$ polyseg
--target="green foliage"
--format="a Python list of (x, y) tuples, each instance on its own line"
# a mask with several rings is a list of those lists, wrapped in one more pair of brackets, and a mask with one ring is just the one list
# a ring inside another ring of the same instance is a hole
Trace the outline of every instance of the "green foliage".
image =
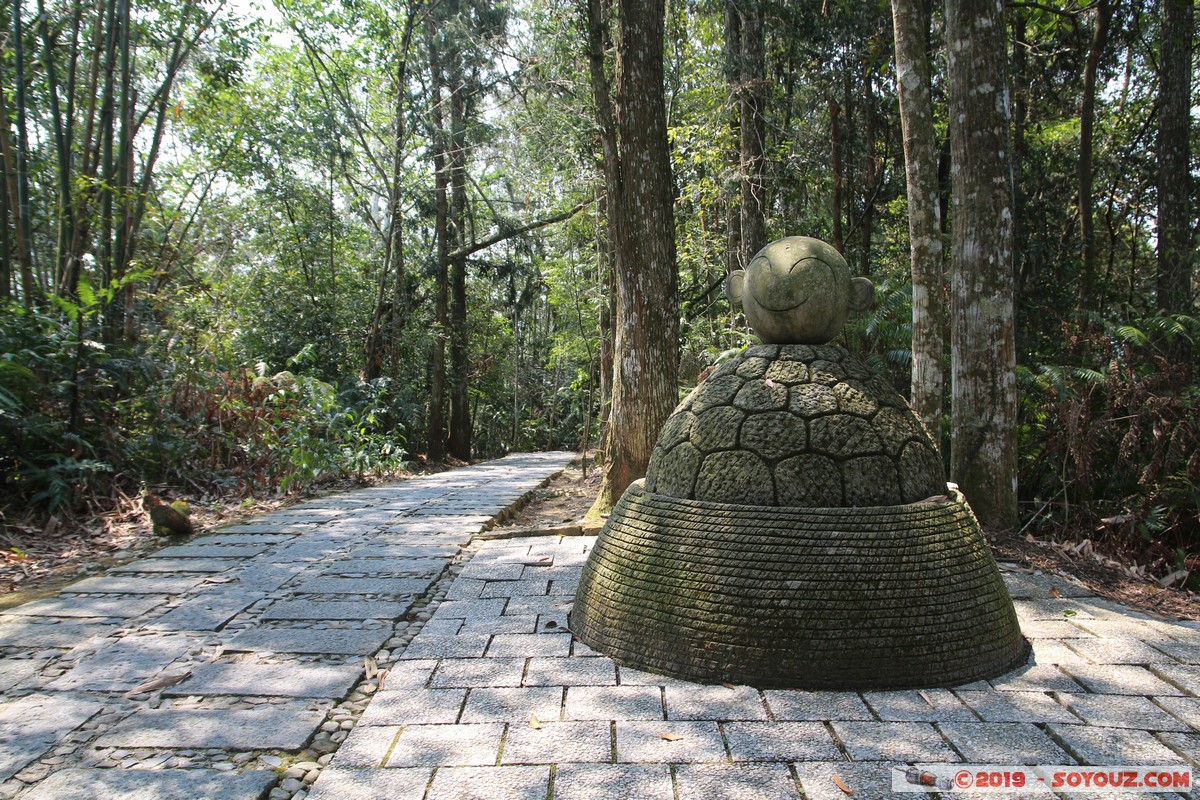
[[(1188, 365), (1197, 352), (1192, 344), (1200, 330), (1195, 318), (1150, 316), (1133, 324), (1115, 325), (1073, 338), (1073, 354), (1080, 362), (1073, 364), (1044, 364), (1035, 369), (1020, 367), (1022, 495), (1054, 512), (1048, 519), (1054, 524), (1081, 528), (1144, 561), (1173, 565), (1179, 552), (1189, 556), (1200, 551), (1200, 388)], [(1183, 341), (1189, 344), (1182, 360), (1168, 359), (1154, 342)]]

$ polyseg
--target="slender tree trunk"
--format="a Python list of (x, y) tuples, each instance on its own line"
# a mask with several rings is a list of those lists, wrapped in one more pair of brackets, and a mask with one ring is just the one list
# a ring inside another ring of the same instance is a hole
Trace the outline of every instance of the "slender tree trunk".
[[(9, 115), (7, 100), (2, 83), (0, 86), (0, 156), (3, 160), (4, 182), (7, 209), (12, 216), (15, 251), (15, 259), (20, 279), (23, 306), (29, 311), (32, 307), (33, 297), (32, 293), (33, 275), (28, 253), (29, 249), (23, 226), (18, 179), (16, 146), (11, 137), (8, 124)], [(3, 222), (7, 227), (7, 216)]]
[[(729, 112), (729, 124), (731, 135), (731, 143), (728, 149), (728, 179), (722, 181), (722, 190), (726, 230), (726, 274), (744, 268), (741, 223), (741, 109), (739, 104)], [(725, 7), (725, 77), (731, 99), (736, 98), (740, 90), (742, 49), (741, 18), (737, 6), (737, 0), (727, 0)], [(738, 309), (733, 309), (736, 317)]]
[(737, 5), (740, 22), (740, 48), (738, 89), (740, 133), (740, 245), (742, 253), (741, 264), (746, 264), (766, 243), (766, 203), (763, 176), (766, 130), (764, 111), (766, 102), (765, 61), (765, 43), (762, 6), (759, 0), (740, 0)]
[(906, 171), (912, 290), (912, 358), (910, 403), (940, 445), (945, 381), (946, 293), (938, 182), (938, 139), (934, 123), (930, 85), (930, 63), (926, 46), (929, 22), (916, 0), (892, 0), (898, 91)]
[(840, 253), (845, 253), (842, 218), (843, 208), (843, 175), (842, 134), (840, 122), (841, 105), (831, 96), (828, 100), (828, 108), (830, 121), (831, 168), (833, 181), (832, 196), (832, 246)]
[[(446, 161), (447, 138), (443, 105), (443, 79), (440, 55), (436, 43), (436, 30), (429, 32), (429, 53), (431, 80), (433, 144), (432, 153), (435, 175), (435, 235), (437, 250), (437, 272), (435, 280), (435, 313), (430, 365), (430, 400), (427, 431), (429, 459), (436, 462), (444, 460), (446, 452), (445, 389), (446, 378), (445, 347), (449, 330), (449, 285), (448, 256), (450, 249), (448, 238), (449, 184)], [(435, 23), (430, 14), (427, 24), (431, 26)]]
[(945, 10), (948, 59), (947, 82), (953, 172), (951, 280), (952, 407), (951, 476), (962, 488), (983, 525), (1011, 530), (1017, 522), (1016, 394), (1012, 254), (1012, 186), (1008, 154), (1010, 150), (1005, 29), (1000, 0), (947, 0)]
[[(466, 254), (453, 254), (450, 259), (450, 363), (449, 378), (450, 388), (449, 454), (461, 461), (471, 461), (471, 417), (469, 403), (469, 350), (466, 301)], [(462, 250), (469, 239), (467, 232), (468, 214), (466, 187), (467, 136), (466, 129), (472, 86), (458, 74), (451, 86), (450, 199), (452, 239), (456, 251)], [(462, 70), (461, 63), (452, 67), (456, 74)]]
[(16, 184), (16, 208), (17, 245), (20, 251), (21, 280), (24, 304), (27, 309), (31, 308), (37, 294), (34, 273), (34, 252), (32, 246), (32, 228), (30, 218), (30, 207), (28, 161), (30, 150), (27, 128), (27, 111), (23, 24), (21, 0), (12, 0), (12, 29), (14, 68), (14, 94), (16, 134), (16, 144), (14, 161)]
[(56, 262), (54, 284), (59, 286), (65, 276), (70, 255), (70, 243), (73, 237), (73, 201), (71, 195), (71, 156), (66, 131), (70, 123), (63, 115), (60, 99), (60, 90), (53, 46), (44, 0), (38, 0), (39, 18), (39, 27), (43, 48), (43, 62), (45, 66), (47, 87), (51, 109), (51, 125), (56, 156), (56, 172), (58, 195), (56, 214), (58, 226)]
[(1097, 268), (1098, 254), (1094, 229), (1093, 158), (1094, 127), (1098, 69), (1107, 44), (1108, 32), (1115, 5), (1107, 0), (1097, 0), (1093, 33), (1085, 67), (1083, 92), (1080, 109), (1080, 150), (1078, 166), (1078, 186), (1081, 242), (1081, 262), (1078, 304), (1081, 310), (1097, 310), (1101, 304), (1101, 298), (1097, 297)]
[(1027, 147), (1026, 130), (1028, 118), (1028, 96), (1026, 25), (1024, 9), (1014, 9), (1012, 13), (1012, 35), (1013, 39), (1011, 73), (1013, 80), (1012, 168), (1014, 192), (1014, 218), (1013, 222), (1015, 297), (1022, 297), (1028, 266), (1026, 239), (1026, 197), (1024, 175), (1024, 166), (1027, 160)]
[(1162, 38), (1160, 62), (1158, 155), (1158, 250), (1157, 305), (1162, 313), (1189, 313), (1192, 305), (1192, 282), (1194, 242), (1190, 206), (1190, 103), (1194, 13), (1192, 0), (1162, 0)]
[[(616, 163), (606, 165), (606, 176), (619, 176), (608, 191), (614, 235), (616, 298), (614, 373), (611, 419), (610, 457), (594, 510), (609, 508), (633, 481), (643, 476), (660, 428), (677, 403), (678, 333), (678, 280), (675, 256), (672, 179), (666, 128), (663, 66), (664, 0), (639, 0), (623, 3), (620, 9), (615, 98)], [(599, 0), (589, 0), (593, 21), (599, 17)], [(593, 61), (593, 87), (597, 83)]]

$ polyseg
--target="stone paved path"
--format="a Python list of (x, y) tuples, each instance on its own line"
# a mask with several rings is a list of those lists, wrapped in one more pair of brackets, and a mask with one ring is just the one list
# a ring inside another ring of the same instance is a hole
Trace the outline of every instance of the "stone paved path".
[(316, 500), (223, 529), (69, 586), (58, 597), (26, 603), (0, 615), (0, 796), (34, 800), (212, 798), (303, 797), (307, 784), (329, 760), (378, 685), (378, 671), (397, 658), (449, 588), (458, 563), (470, 555), (472, 536), (571, 461), (571, 453), (520, 454), (468, 468)]
[[(891, 767), (912, 764), (1059, 764), (1200, 766), (1200, 625), (1157, 620), (1096, 597), (1059, 577), (1004, 572), (1034, 651), (1030, 665), (993, 681), (924, 692), (799, 692), (691, 684), (622, 667), (573, 640), (565, 621), (593, 536), (548, 536), (501, 540), (472, 538), (491, 517), (568, 462), (569, 453), (515, 457), (397, 485), (352, 492), (258, 518), (70, 587), (60, 598), (27, 604), (0, 615), (0, 794), (38, 800), (219, 798), (223, 800), (757, 800), (912, 797), (891, 792)], [(140, 687), (154, 678), (181, 679), (174, 686)], [(941, 797), (998, 796), (942, 792)]]
[[(1197, 625), (1159, 621), (1100, 598), (1056, 576), (1004, 572), (1033, 652), (1030, 665), (1001, 678), (944, 690), (869, 692), (760, 691), (744, 686), (704, 686), (624, 668), (575, 641), (564, 624), (592, 537), (552, 536), (486, 542), (462, 570), (428, 623), (402, 652), (366, 711), (308, 794), (308, 800), (499, 800), (757, 800), (913, 797), (892, 792), (891, 767), (923, 763), (1067, 765), (1173, 765), (1184, 771), (1200, 765), (1200, 637)], [(1054, 797), (1047, 791), (1002, 796)], [(1115, 793), (1103, 797), (1178, 796)], [(943, 797), (998, 795), (941, 793)]]

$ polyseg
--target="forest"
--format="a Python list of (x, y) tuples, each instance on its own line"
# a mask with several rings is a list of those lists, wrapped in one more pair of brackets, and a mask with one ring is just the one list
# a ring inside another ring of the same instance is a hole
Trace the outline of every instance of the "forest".
[[(1192, 0), (1010, 0), (938, 4), (921, 0), (672, 0), (664, 5), (613, 0), (279, 0), (264, 6), (221, 0), (13, 0), (0, 11), (0, 545), (15, 548), (51, 520), (85, 522), (145, 489), (206, 501), (301, 494), (336, 478), (372, 476), (529, 450), (597, 448), (613, 460), (629, 443), (610, 410), (629, 345), (619, 335), (625, 281), (638, 281), (622, 251), (651, 253), (660, 338), (652, 342), (671, 406), (712, 366), (755, 339), (723, 295), (725, 278), (767, 241), (793, 234), (826, 239), (876, 285), (876, 307), (853, 318), (842, 338), (905, 395), (942, 443), (953, 480), (968, 414), (953, 413), (961, 365), (1011, 379), (1009, 499), (983, 521), (1040, 537), (1093, 542), (1168, 583), (1183, 583), (1200, 558), (1200, 315), (1197, 311), (1195, 15)], [(989, 156), (1002, 192), (985, 215), (1006, 225), (1000, 261), (960, 274), (954, 238), (971, 217), (955, 192), (963, 158)], [(996, 318), (1011, 337), (1007, 365), (955, 338), (954, 287), (960, 279), (1008, 298)], [(991, 137), (953, 140), (967, 93), (993, 93)], [(972, 52), (988, 57), (995, 83), (964, 85), (954, 65)], [(638, 113), (666, 123), (661, 171), (651, 167), (658, 147), (636, 123)], [(638, 213), (620, 188), (620, 166), (656, 199)]]

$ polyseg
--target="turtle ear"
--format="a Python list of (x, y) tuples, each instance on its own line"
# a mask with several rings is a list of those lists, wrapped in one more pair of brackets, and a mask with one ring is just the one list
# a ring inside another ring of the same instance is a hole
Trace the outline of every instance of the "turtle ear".
[(745, 275), (745, 271), (739, 269), (731, 272), (726, 282), (726, 293), (732, 307), (735, 312), (741, 307), (744, 285)]
[(869, 279), (862, 277), (858, 277), (851, 280), (851, 293), (849, 307), (855, 311), (864, 311), (872, 307), (874, 303), (875, 289), (872, 283)]

